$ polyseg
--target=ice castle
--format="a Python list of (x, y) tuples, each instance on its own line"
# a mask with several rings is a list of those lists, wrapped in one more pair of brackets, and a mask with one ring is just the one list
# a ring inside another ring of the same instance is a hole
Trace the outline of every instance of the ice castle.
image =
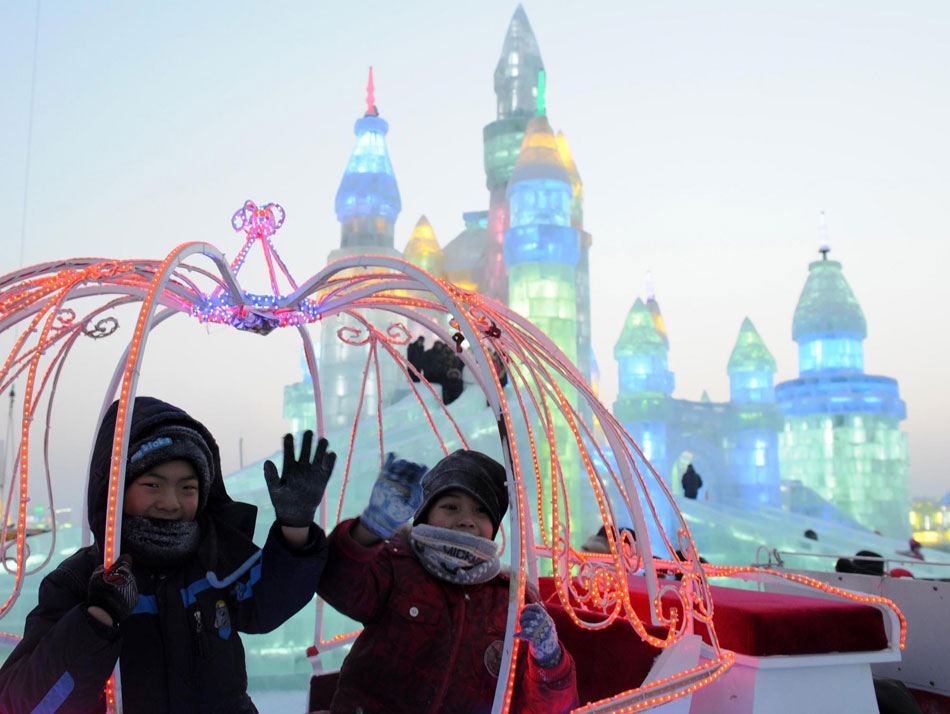
[[(765, 505), (861, 526), (894, 537), (907, 537), (909, 501), (906, 435), (898, 427), (906, 412), (895, 379), (864, 375), (862, 341), (866, 335), (865, 318), (837, 262), (827, 259), (813, 262), (793, 320), (793, 337), (799, 345), (799, 379), (775, 385), (776, 362), (748, 317), (742, 323), (726, 369), (730, 382), (729, 402), (693, 401), (673, 397), (675, 379), (667, 360), (670, 344), (656, 296), (634, 301), (614, 348), (620, 387), (613, 411), (675, 493), (682, 493), (679, 477), (691, 462), (704, 481), (699, 498), (712, 503)], [(564, 135), (553, 131), (545, 107), (545, 74), (539, 46), (523, 8), (519, 5), (511, 20), (494, 73), (497, 117), (483, 128), (483, 139), (488, 209), (464, 212), (464, 230), (442, 250), (426, 217), (421, 217), (402, 256), (439, 277), (502, 300), (538, 325), (593, 382), (597, 377), (590, 338), (589, 234), (583, 228), (583, 184)], [(385, 144), (388, 125), (376, 109), (370, 72), (366, 114), (355, 122), (356, 141), (336, 196), (336, 213), (341, 226), (341, 245), (327, 259), (364, 252), (400, 255), (394, 247), (394, 224), (401, 208), (398, 186)], [(322, 325), (321, 356), (327, 427), (341, 427), (354, 419), (365, 353), (338, 339), (336, 323)], [(296, 431), (314, 423), (312, 386), (303, 382), (285, 388), (285, 416)], [(403, 394), (396, 374), (383, 375), (382, 406), (396, 402)], [(378, 395), (365, 396), (363, 409), (372, 414)]]

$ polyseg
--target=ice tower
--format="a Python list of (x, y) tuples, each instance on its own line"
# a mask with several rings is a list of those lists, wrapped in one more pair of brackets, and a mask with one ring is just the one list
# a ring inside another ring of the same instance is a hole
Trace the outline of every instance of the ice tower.
[[(506, 196), (510, 206), (510, 227), (504, 232), (504, 260), (508, 270), (508, 303), (511, 308), (537, 325), (565, 354), (572, 363), (577, 364), (577, 303), (575, 270), (579, 257), (579, 233), (571, 224), (571, 204), (574, 195), (570, 177), (559, 154), (556, 140), (546, 116), (542, 70), (539, 74), (537, 113), (528, 123), (520, 151), (508, 184)], [(577, 452), (568, 449), (558, 454), (570, 503), (585, 503), (578, 491), (586, 477)], [(567, 422), (555, 426), (558, 443), (569, 444), (572, 438)], [(577, 509), (571, 511), (571, 528), (585, 528), (586, 514)]]
[(908, 457), (906, 436), (898, 425), (906, 416), (906, 406), (899, 396), (897, 381), (889, 377), (864, 375), (863, 341), (867, 334), (865, 317), (841, 270), (841, 262), (827, 259), (828, 248), (822, 248), (822, 259), (812, 263), (793, 318), (793, 338), (799, 345), (799, 377), (776, 386), (777, 400), (786, 422), (779, 441), (782, 478), (798, 480), (866, 526), (891, 536), (905, 537), (909, 530)]
[(507, 197), (511, 207), (510, 228), (504, 233), (504, 259), (509, 271), (509, 306), (536, 324), (573, 362), (577, 363), (576, 298), (575, 270), (579, 257), (579, 232), (571, 226), (571, 202), (573, 194), (569, 177), (558, 152), (555, 138), (545, 114), (542, 93), (538, 101), (538, 113), (528, 124), (521, 149), (507, 189)]
[(483, 128), (484, 163), (490, 198), (484, 258), (484, 277), (480, 291), (507, 304), (509, 283), (503, 255), (504, 235), (510, 224), (507, 187), (520, 151), (528, 122), (534, 116), (537, 102), (539, 72), (544, 69), (538, 45), (523, 7), (519, 4), (510, 22), (501, 53), (494, 75), (494, 89), (497, 99), (497, 119)]
[(341, 226), (341, 248), (334, 257), (377, 249), (393, 249), (394, 224), (401, 210), (401, 199), (386, 145), (388, 123), (379, 115), (375, 102), (372, 68), (370, 68), (367, 89), (367, 108), (364, 116), (357, 120), (354, 127), (356, 141), (336, 195), (335, 211)]
[[(638, 444), (646, 457), (664, 480), (670, 477), (667, 449), (668, 438), (667, 425), (672, 416), (672, 396), (675, 381), (674, 375), (668, 368), (668, 345), (665, 335), (657, 330), (650, 308), (638, 297), (627, 316), (619, 338), (614, 347), (614, 356), (618, 363), (618, 396), (613, 408), (614, 415)], [(669, 534), (670, 514), (664, 514), (663, 523)], [(644, 464), (637, 467), (644, 471)]]
[(424, 214), (418, 221), (413, 231), (404, 253), (404, 258), (438, 278), (444, 277), (444, 269), (443, 252), (437, 241), (433, 228)]
[(783, 419), (777, 406), (773, 384), (776, 363), (748, 316), (743, 322), (728, 364), (733, 423), (729, 438), (731, 479), (723, 485), (723, 498), (727, 500), (733, 497), (778, 506), (781, 502), (778, 445), (778, 432), (782, 426)]
[[(443, 278), (445, 273), (443, 252), (438, 242), (434, 230), (424, 214), (418, 221), (414, 229), (404, 252), (404, 258), (426, 271), (436, 278)], [(432, 340), (432, 332), (415, 321), (409, 319), (407, 323), (413, 338), (424, 335), (427, 339)], [(444, 327), (448, 325), (448, 318), (446, 314), (441, 312), (436, 313), (430, 312), (429, 316)]]
[[(356, 141), (336, 195), (335, 206), (337, 218), (341, 225), (341, 245), (328, 255), (328, 262), (362, 253), (402, 256), (394, 247), (394, 225), (401, 209), (400, 196), (386, 144), (388, 124), (379, 114), (375, 104), (373, 74), (370, 68), (368, 82), (365, 114), (355, 122)], [(338, 330), (345, 325), (364, 330), (353, 318), (333, 317), (321, 321), (320, 376), (326, 427), (330, 429), (352, 423), (357, 408), (368, 345), (354, 346), (339, 339)], [(284, 415), (294, 423), (313, 424), (313, 400), (309, 384), (299, 383), (285, 388)], [(380, 360), (383, 398), (392, 394), (400, 379), (396, 366), (387, 360)], [(363, 414), (374, 414), (378, 403), (375, 379), (369, 379), (364, 397)], [(365, 317), (375, 324), (378, 315), (366, 310)], [(384, 332), (387, 325), (376, 325)]]
[(675, 377), (668, 367), (668, 346), (664, 337), (657, 329), (649, 310), (638, 297), (628, 314), (620, 336), (614, 347), (614, 356), (618, 363), (618, 396), (613, 409), (614, 414), (641, 447), (646, 457), (661, 475), (667, 476), (667, 423), (671, 416), (670, 399), (674, 389)]

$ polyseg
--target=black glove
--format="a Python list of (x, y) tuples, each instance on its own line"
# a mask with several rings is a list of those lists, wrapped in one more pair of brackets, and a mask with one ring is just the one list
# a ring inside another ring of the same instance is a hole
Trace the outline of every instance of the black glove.
[(121, 555), (117, 561), (107, 570), (100, 564), (93, 572), (88, 585), (86, 602), (87, 606), (98, 606), (108, 613), (116, 625), (127, 618), (137, 603), (139, 595), (137, 585), (131, 569), (132, 558), (128, 555)]
[(295, 460), (293, 435), (287, 434), (284, 438), (284, 458), (280, 477), (274, 463), (269, 460), (264, 463), (264, 476), (279, 525), (291, 527), (308, 527), (313, 521), (316, 510), (322, 499), (336, 460), (336, 453), (327, 451), (328, 443), (324, 438), (319, 439), (312, 462), (310, 458), (313, 432), (308, 430), (303, 433), (300, 460)]

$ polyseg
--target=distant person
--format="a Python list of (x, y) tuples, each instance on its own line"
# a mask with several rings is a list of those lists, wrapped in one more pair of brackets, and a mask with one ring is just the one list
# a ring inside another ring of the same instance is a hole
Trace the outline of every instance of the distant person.
[(694, 469), (693, 465), (690, 463), (687, 468), (682, 477), (682, 484), (685, 497), (691, 499), (697, 499), (699, 489), (704, 485), (701, 477)]
[(811, 540), (818, 541), (818, 536), (815, 531), (811, 529), (807, 529), (804, 533), (804, 537)]
[(925, 558), (921, 551), (922, 550), (922, 546), (920, 542), (913, 538), (909, 538), (909, 543), (910, 557), (923, 561)]
[[(610, 548), (605, 526), (601, 526), (599, 530), (593, 535), (588, 538), (581, 546), (582, 551), (591, 553), (610, 554)], [(624, 532), (629, 533), (632, 541), (636, 543), (636, 536), (634, 531), (630, 528), (620, 527), (616, 535), (617, 538), (622, 538)], [(618, 541), (618, 550), (620, 546), (620, 541)]]
[(898, 554), (910, 558), (923, 561), (924, 557), (923, 553), (921, 552), (922, 548), (921, 544), (913, 537), (908, 540), (908, 550), (897, 551)]
[(508, 380), (508, 372), (504, 362), (499, 354), (496, 350), (492, 349), (490, 353), (492, 363), (500, 383), (503, 388), (507, 386)]
[(853, 559), (840, 558), (836, 564), (835, 571), (842, 573), (852, 573), (882, 577), (884, 573), (884, 564), (882, 555), (872, 551), (862, 550), (857, 552)]
[(442, 385), (442, 402), (448, 406), (460, 396), (464, 388), (463, 374), (464, 364), (453, 349), (441, 340), (436, 340), (431, 348), (425, 350), (424, 337), (421, 336), (407, 346), (407, 360), (413, 368), (408, 371), (413, 382), (418, 382), (420, 373), (431, 385)]
[(407, 359), (410, 365), (416, 369), (409, 369), (410, 378), (414, 382), (420, 382), (420, 375), (424, 373), (425, 353), (425, 340), (423, 336), (420, 336), (407, 346)]

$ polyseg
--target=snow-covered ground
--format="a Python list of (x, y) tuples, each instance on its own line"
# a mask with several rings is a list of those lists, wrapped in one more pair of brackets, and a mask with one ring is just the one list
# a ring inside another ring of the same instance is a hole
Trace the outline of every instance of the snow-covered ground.
[(303, 691), (251, 691), (250, 695), (261, 714), (305, 714), (308, 710), (307, 692)]

